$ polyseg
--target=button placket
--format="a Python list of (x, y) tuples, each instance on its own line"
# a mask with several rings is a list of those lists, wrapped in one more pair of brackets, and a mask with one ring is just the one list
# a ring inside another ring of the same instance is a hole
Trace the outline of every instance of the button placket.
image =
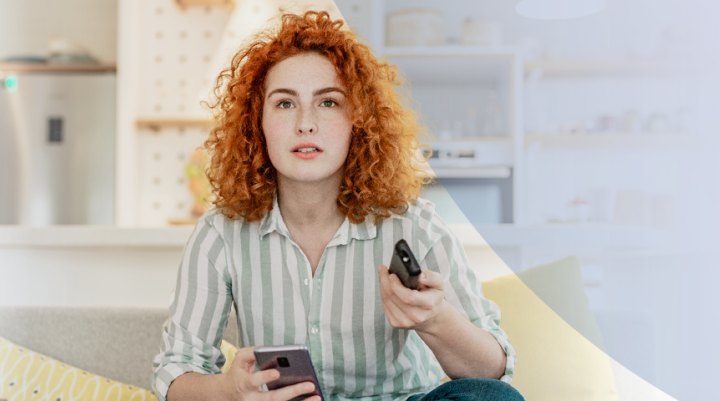
[[(319, 262), (314, 276), (311, 280), (310, 286), (311, 298), (310, 308), (307, 322), (308, 326), (308, 342), (310, 345), (311, 358), (317, 361), (320, 359), (320, 353), (322, 348), (321, 344), (320, 327), (320, 309), (322, 292), (320, 292), (322, 287), (321, 283), (324, 270), (324, 265), (326, 258), (326, 253), (323, 253)], [(318, 374), (318, 380), (322, 380), (320, 373), (321, 369), (317, 367), (316, 371)]]

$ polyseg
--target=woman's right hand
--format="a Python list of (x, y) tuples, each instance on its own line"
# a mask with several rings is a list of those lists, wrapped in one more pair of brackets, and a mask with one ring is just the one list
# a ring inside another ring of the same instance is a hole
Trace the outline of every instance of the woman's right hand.
[[(315, 390), (313, 382), (304, 382), (265, 392), (261, 391), (262, 386), (279, 378), (281, 373), (276, 369), (271, 369), (255, 372), (255, 364), (254, 347), (245, 347), (238, 350), (228, 371), (223, 373), (229, 392), (227, 400), (254, 401), (288, 401), (295, 397), (305, 394), (311, 393)], [(305, 401), (321, 401), (318, 395), (305, 399)]]

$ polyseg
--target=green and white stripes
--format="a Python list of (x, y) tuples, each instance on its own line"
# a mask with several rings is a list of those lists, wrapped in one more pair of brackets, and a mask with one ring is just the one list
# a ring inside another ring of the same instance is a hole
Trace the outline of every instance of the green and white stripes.
[(515, 354), (505, 333), (499, 328), (500, 312), (495, 304), (483, 298), (479, 282), (469, 266), (462, 247), (436, 213), (431, 202), (420, 199), (403, 215), (396, 215), (373, 224), (369, 221), (356, 225), (346, 220), (326, 248), (314, 276), (307, 258), (290, 236), (277, 205), (259, 222), (229, 219), (217, 211), (208, 212), (200, 220), (183, 253), (170, 308), (170, 317), (163, 327), (162, 351), (154, 360), (153, 390), (162, 401), (172, 380), (185, 372), (218, 373), (225, 359), (219, 349), (232, 302), (236, 307), (242, 346), (294, 344), (307, 344), (323, 393), (328, 400), (356, 399), (379, 400), (402, 400), (415, 393), (426, 392), (438, 385), (444, 374), (430, 350), (414, 331), (393, 329), (386, 320), (380, 296), (376, 266), (389, 264), (395, 242), (405, 238), (423, 268), (439, 272), (445, 277), (445, 295), (447, 300), (474, 324), (490, 332), (505, 350), (508, 357), (504, 381), (510, 381), (516, 360)]

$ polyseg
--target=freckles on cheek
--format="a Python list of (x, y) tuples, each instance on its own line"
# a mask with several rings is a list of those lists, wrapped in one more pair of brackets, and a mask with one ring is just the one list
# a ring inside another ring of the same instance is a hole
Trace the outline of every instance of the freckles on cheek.
[(281, 120), (273, 119), (263, 121), (263, 129), (268, 145), (280, 141), (283, 136), (290, 130), (289, 132), (292, 132), (292, 127), (286, 122)]
[(275, 155), (282, 152), (283, 133), (286, 129), (283, 122), (275, 120), (267, 120), (267, 119), (262, 122), (263, 131), (265, 138), (268, 154), (273, 163), (278, 162), (275, 159)]
[(280, 120), (274, 119), (267, 121), (269, 120), (264, 121), (263, 126), (264, 131), (270, 133), (275, 134), (282, 133), (286, 128), (287, 124)]
[(326, 130), (334, 137), (344, 139), (343, 146), (349, 146), (351, 134), (352, 126), (346, 121), (336, 121), (334, 122), (327, 122), (325, 126)]

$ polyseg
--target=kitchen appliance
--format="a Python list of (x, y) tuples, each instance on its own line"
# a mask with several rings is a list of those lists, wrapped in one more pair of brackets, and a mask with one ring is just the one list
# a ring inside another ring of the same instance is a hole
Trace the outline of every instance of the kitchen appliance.
[[(57, 72), (29, 73), (0, 71), (0, 224), (18, 224), (32, 226), (43, 226), (57, 224), (114, 224), (115, 104), (116, 78), (113, 73), (61, 73)], [(12, 88), (7, 85), (6, 81), (12, 82)]]
[(453, 224), (497, 224), (514, 222), (513, 209), (513, 144), (508, 142), (446, 141), (429, 143), (433, 151), (427, 162), (437, 179), (434, 183), (426, 187), (422, 196), (436, 204), (437, 210), (446, 222)]

